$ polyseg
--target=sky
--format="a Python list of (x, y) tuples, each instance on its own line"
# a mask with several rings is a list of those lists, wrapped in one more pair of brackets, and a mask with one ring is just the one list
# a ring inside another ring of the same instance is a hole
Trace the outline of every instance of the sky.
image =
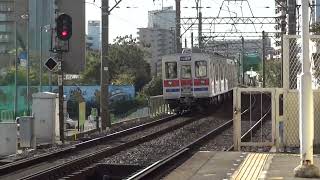
[[(148, 19), (148, 11), (157, 9), (161, 9), (163, 1), (163, 6), (175, 6), (175, 0), (154, 0), (124, 0), (119, 4), (119, 8), (115, 8), (111, 13), (109, 18), (110, 20), (109, 28), (110, 42), (118, 36), (122, 36), (132, 34), (135, 38), (137, 35), (137, 28), (147, 27)], [(223, 7), (219, 15), (221, 17), (237, 16), (240, 17), (252, 16), (252, 14), (256, 17), (274, 17), (275, 15), (274, 0), (240, 0), (227, 2), (227, 0), (202, 0), (201, 5), (206, 8), (202, 9), (203, 16), (217, 17), (220, 7)], [(86, 0), (86, 21), (91, 20), (101, 20), (101, 9), (99, 8), (101, 5), (101, 0), (96, 0), (93, 6), (93, 0)], [(185, 17), (196, 16), (195, 6), (195, 0), (181, 0), (181, 17)], [(274, 25), (264, 26), (263, 27), (259, 26), (246, 25), (244, 26), (238, 26), (237, 29), (241, 31), (246, 31), (249, 29), (255, 28), (259, 33), (263, 30), (268, 31), (274, 31)], [(215, 31), (229, 31), (235, 28), (231, 26), (222, 26), (216, 27)], [(115, 6), (115, 1), (110, 0), (110, 7)]]

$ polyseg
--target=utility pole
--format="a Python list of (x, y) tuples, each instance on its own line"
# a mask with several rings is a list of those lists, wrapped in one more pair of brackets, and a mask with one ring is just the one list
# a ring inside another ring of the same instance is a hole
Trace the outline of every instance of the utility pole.
[(191, 32), (191, 48), (192, 50), (194, 45), (193, 36), (193, 32)]
[(181, 35), (180, 23), (181, 7), (181, 0), (175, 0), (176, 8), (176, 43), (177, 53), (181, 53), (182, 51), (182, 47), (180, 35)]
[(262, 59), (263, 73), (263, 88), (265, 88), (265, 59), (266, 61), (265, 56), (266, 56), (265, 53), (265, 31), (262, 31)]
[(187, 48), (187, 38), (185, 38), (185, 48)]
[(199, 48), (202, 49), (203, 48), (202, 39), (202, 13), (199, 9), (199, 15), (198, 19), (199, 21), (198, 30), (198, 34)]
[(40, 30), (40, 34), (39, 32), (40, 40), (40, 46), (39, 50), (40, 48), (39, 52), (40, 51), (39, 66), (39, 74), (40, 72), (39, 79), (39, 91), (42, 92), (42, 65), (43, 67), (42, 62), (42, 55), (43, 57), (42, 50), (42, 35), (43, 27), (41, 23)]
[(62, 52), (59, 52), (57, 55), (59, 63), (58, 80), (58, 89), (59, 107), (59, 133), (61, 142), (64, 144), (65, 139), (64, 134), (64, 99), (64, 95), (63, 80), (64, 76), (63, 69), (63, 65)]
[(312, 84), (311, 63), (309, 53), (310, 32), (309, 31), (309, 1), (305, 0), (301, 0), (302, 16), (302, 71), (300, 75), (299, 102), (300, 100), (299, 107), (299, 123), (300, 145), (300, 157), (301, 161), (299, 166), (294, 169), (295, 176), (300, 177), (314, 178), (319, 177), (320, 173), (318, 168), (314, 165), (313, 158), (313, 151), (314, 129), (314, 114), (313, 95)]
[(242, 48), (241, 55), (242, 59), (241, 57), (242, 61), (241, 60), (242, 63), (242, 84), (244, 84), (244, 77), (245, 73), (244, 64), (244, 37), (242, 37), (241, 40), (242, 44)]
[(108, 66), (108, 58), (109, 38), (109, 8), (109, 0), (101, 0), (101, 5), (102, 3), (101, 9), (101, 13), (102, 25), (101, 23), (102, 31), (102, 39), (101, 44), (102, 42), (101, 50), (102, 48), (101, 55), (101, 65), (100, 69), (101, 73), (100, 88), (100, 106), (101, 126), (102, 130), (106, 130), (106, 127), (110, 127), (111, 123), (109, 114), (108, 109), (109, 111), (108, 102), (108, 85), (109, 81)]

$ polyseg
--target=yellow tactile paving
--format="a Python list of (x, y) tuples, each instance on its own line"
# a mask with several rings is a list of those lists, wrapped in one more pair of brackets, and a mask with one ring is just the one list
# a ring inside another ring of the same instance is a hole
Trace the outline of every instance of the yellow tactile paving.
[(253, 180), (258, 179), (259, 175), (261, 172), (264, 166), (269, 155), (270, 154), (251, 153), (250, 153), (243, 162), (238, 169), (238, 170), (235, 171), (231, 178), (231, 179), (236, 180)]

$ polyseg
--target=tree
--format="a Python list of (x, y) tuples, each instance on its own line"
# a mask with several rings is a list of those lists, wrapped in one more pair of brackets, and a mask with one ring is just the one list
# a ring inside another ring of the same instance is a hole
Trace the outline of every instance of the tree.
[[(144, 85), (150, 81), (150, 69), (149, 64), (144, 60), (146, 52), (142, 50), (138, 44), (137, 39), (132, 38), (132, 35), (128, 36), (129, 35), (122, 37), (118, 37), (114, 40), (114, 44), (110, 46), (109, 56), (110, 78), (112, 82), (123, 83), (130, 83), (132, 80), (136, 90), (136, 91), (140, 91)], [(133, 76), (133, 79), (127, 78), (124, 79), (122, 74), (126, 74), (126, 76), (131, 75)], [(121, 78), (123, 80), (127, 80), (129, 81), (120, 82)]]
[(98, 52), (91, 51), (87, 51), (86, 56), (86, 66), (85, 70), (80, 74), (81, 78), (80, 82), (83, 84), (96, 84), (94, 85), (100, 84), (100, 64), (101, 66), (100, 59), (100, 54), (96, 53)]
[[(118, 37), (114, 40), (114, 44), (110, 45), (108, 59), (109, 73), (110, 83), (121, 85), (126, 84), (134, 84), (136, 91), (141, 90), (144, 85), (150, 81), (150, 69), (149, 65), (144, 58), (146, 54), (139, 46), (137, 40), (131, 36)], [(86, 59), (86, 63), (87, 62), (85, 71), (81, 75), (81, 83), (86, 84), (90, 84), (92, 83), (99, 84), (100, 80), (100, 55), (96, 52), (91, 51), (87, 53)]]
[(163, 94), (162, 78), (160, 77), (154, 77), (148, 84), (144, 86), (142, 91), (144, 95), (149, 96), (155, 96)]
[[(277, 60), (273, 59), (269, 60), (268, 59), (265, 63), (265, 69), (267, 70), (265, 76), (266, 79), (265, 80), (266, 87), (280, 87), (281, 85), (281, 62)], [(262, 71), (259, 73), (262, 74)]]

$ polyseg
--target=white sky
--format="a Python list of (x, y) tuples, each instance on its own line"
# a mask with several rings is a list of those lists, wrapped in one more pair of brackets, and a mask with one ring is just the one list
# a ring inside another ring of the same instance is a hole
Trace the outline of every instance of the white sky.
[[(148, 22), (148, 11), (156, 9), (161, 9), (161, 0), (144, 0), (123, 0), (119, 5), (120, 8), (116, 8), (111, 12), (109, 29), (110, 27), (110, 41), (111, 43), (116, 36), (121, 36), (131, 34), (135, 37), (137, 36), (137, 28), (146, 27)], [(253, 0), (243, 1), (241, 6), (241, 1), (237, 0), (237, 2), (233, 1), (228, 2), (224, 2), (220, 16), (221, 17), (230, 16), (228, 9), (236, 13), (238, 17), (245, 16), (251, 16), (248, 1), (255, 17), (274, 17), (275, 15), (274, 0)], [(222, 4), (223, 0), (202, 0), (202, 6), (208, 8), (202, 9), (203, 17), (208, 16), (212, 16), (216, 17), (218, 15), (219, 9)], [(101, 7), (101, 0), (96, 0), (96, 6), (88, 3), (86, 5), (86, 21), (91, 20), (101, 20), (101, 9), (97, 7)], [(182, 16), (196, 16), (196, 10), (191, 7), (195, 7), (195, 0), (182, 0), (181, 4)], [(256, 28), (259, 33), (263, 30), (275, 32), (274, 25), (272, 25), (261, 27), (259, 24)], [(163, 0), (164, 6), (175, 6), (175, 0)], [(246, 31), (247, 28), (251, 29), (255, 28), (251, 25), (250, 25), (236, 27), (241, 31)], [(227, 31), (233, 28), (231, 26), (227, 26), (221, 27), (215, 31)], [(110, 8), (114, 5), (116, 1), (110, 0)], [(93, 0), (85, 0), (88, 2), (93, 2)], [(231, 16), (235, 16), (235, 14), (231, 12)], [(127, 7), (135, 7), (133, 8), (125, 8)], [(189, 8), (182, 8), (187, 7)]]

